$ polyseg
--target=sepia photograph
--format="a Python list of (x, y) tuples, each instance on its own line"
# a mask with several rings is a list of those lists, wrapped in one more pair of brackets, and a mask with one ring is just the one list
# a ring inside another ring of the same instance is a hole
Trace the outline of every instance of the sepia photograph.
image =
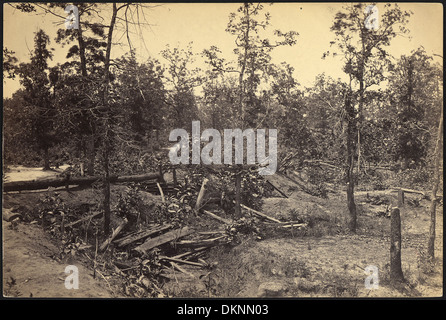
[[(252, 300), (241, 305), (217, 299), (321, 299), (443, 298), (443, 3), (337, 2), (184, 3), (12, 2), (3, 4), (2, 220), (2, 298), (6, 300), (51, 298), (66, 299), (133, 299), (166, 300), (191, 298), (168, 312), (205, 317), (246, 314), (272, 316), (270, 304)], [(218, 309), (194, 303), (202, 298), (222, 302)]]

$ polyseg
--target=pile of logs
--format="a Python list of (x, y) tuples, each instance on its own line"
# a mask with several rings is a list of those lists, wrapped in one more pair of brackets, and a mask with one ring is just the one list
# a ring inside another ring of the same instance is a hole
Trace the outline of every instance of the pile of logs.
[[(120, 250), (127, 250), (138, 256), (143, 256), (147, 253), (156, 248), (163, 250), (168, 243), (172, 244), (175, 249), (181, 249), (182, 253), (171, 256), (162, 253), (159, 258), (161, 263), (164, 263), (185, 274), (192, 275), (180, 265), (186, 265), (200, 268), (204, 268), (209, 265), (201, 258), (207, 250), (213, 247), (230, 243), (229, 236), (225, 230), (235, 221), (222, 217), (205, 209), (201, 209), (200, 212), (218, 221), (223, 224), (223, 228), (210, 231), (197, 231), (193, 228), (189, 226), (176, 227), (172, 223), (152, 225), (146, 230), (136, 232), (132, 232), (118, 238), (118, 236), (128, 223), (126, 219), (114, 230), (112, 234), (105, 242), (100, 245), (99, 250), (104, 251), (111, 245)], [(284, 222), (253, 209), (242, 204), (242, 209), (246, 212), (260, 219), (261, 223), (278, 228), (301, 228), (307, 226), (303, 222), (289, 221)], [(131, 268), (136, 266), (129, 266), (118, 262), (117, 268)]]
[[(182, 249), (182, 253), (172, 256), (168, 256), (162, 253), (159, 257), (160, 262), (169, 265), (179, 271), (189, 275), (194, 276), (179, 265), (185, 265), (202, 268), (206, 267), (207, 263), (201, 258), (205, 251), (215, 246), (228, 243), (228, 240), (224, 230), (219, 230), (203, 232), (198, 232), (189, 226), (176, 227), (172, 224), (166, 224), (152, 225), (149, 229), (142, 231), (130, 233), (116, 239), (118, 233), (123, 229), (127, 221), (123, 221), (123, 223), (116, 228), (111, 237), (100, 246), (99, 250), (102, 251), (112, 245), (121, 250), (128, 249), (136, 255), (141, 256), (155, 248), (162, 249), (164, 245), (171, 243), (177, 249)], [(115, 265), (120, 269), (125, 269), (137, 267), (116, 261)], [(189, 236), (189, 240), (182, 239)]]

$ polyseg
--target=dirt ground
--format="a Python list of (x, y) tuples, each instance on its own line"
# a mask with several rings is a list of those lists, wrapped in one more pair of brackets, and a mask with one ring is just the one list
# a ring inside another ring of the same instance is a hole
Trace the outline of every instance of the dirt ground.
[[(442, 295), (443, 273), (443, 206), (439, 207), (437, 212), (436, 265), (433, 272), (423, 273), (422, 253), (426, 246), (429, 227), (428, 207), (430, 202), (422, 199), (417, 206), (406, 205), (401, 211), (402, 229), (402, 269), (408, 284), (398, 289), (389, 284), (389, 240), (390, 220), (384, 216), (377, 217), (373, 206), (366, 202), (366, 194), (358, 193), (356, 199), (359, 210), (357, 234), (350, 234), (345, 230), (346, 212), (344, 192), (329, 193), (328, 200), (308, 195), (284, 178), (276, 175), (270, 180), (290, 197), (276, 197), (265, 199), (262, 212), (280, 219), (291, 219), (297, 216), (312, 216), (316, 226), (306, 234), (293, 231), (259, 241), (250, 240), (226, 252), (217, 250), (206, 259), (220, 263), (215, 272), (203, 278), (204, 271), (191, 267), (184, 267), (191, 275), (174, 273), (174, 280), (165, 287), (169, 296), (192, 297), (196, 296), (241, 297), (277, 296), (284, 297), (343, 297), (347, 296), (362, 297), (437, 297)], [(107, 277), (96, 274), (80, 260), (73, 258), (63, 261), (58, 258), (60, 251), (55, 241), (36, 224), (22, 223), (13, 224), (3, 221), (3, 291), (4, 296), (35, 297), (90, 297), (101, 298), (116, 297), (116, 290), (111, 290)], [(3, 210), (9, 210), (13, 207), (32, 207), (44, 193), (40, 192), (23, 192), (4, 195)], [(79, 269), (79, 290), (66, 290), (64, 282), (67, 275), (64, 271), (67, 265), (76, 265)], [(98, 199), (87, 190), (83, 190), (81, 195), (74, 191), (59, 191), (66, 201), (94, 202)], [(372, 265), (379, 269), (379, 289), (365, 289), (364, 282), (367, 276), (365, 268)], [(20, 175), (9, 174), (8, 179), (20, 179)], [(407, 199), (416, 199), (416, 195), (408, 195)]]
[[(93, 279), (93, 272), (74, 259), (63, 261), (57, 261), (56, 258), (59, 253), (59, 249), (53, 243), (47, 234), (37, 225), (19, 223), (16, 230), (10, 229), (10, 223), (3, 223), (3, 294), (7, 297), (21, 297), (26, 298), (30, 297), (43, 298), (111, 298), (112, 294), (107, 288), (106, 282), (97, 278)], [(65, 286), (65, 280), (71, 273), (65, 273), (65, 269), (69, 264), (78, 267), (79, 275), (79, 289), (67, 289)]]

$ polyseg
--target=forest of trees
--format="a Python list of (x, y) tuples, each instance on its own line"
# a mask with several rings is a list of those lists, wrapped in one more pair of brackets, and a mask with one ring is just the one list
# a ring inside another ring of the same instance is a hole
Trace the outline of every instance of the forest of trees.
[[(167, 47), (162, 52), (163, 64), (151, 57), (142, 62), (137, 60), (130, 39), (121, 41), (130, 47), (128, 53), (116, 59), (111, 58), (118, 21), (127, 26), (145, 22), (132, 20), (138, 10), (146, 10), (143, 4), (107, 4), (75, 3), (79, 10), (79, 29), (67, 29), (62, 26), (54, 40), (43, 30), (36, 31), (29, 62), (19, 62), (8, 48), (3, 47), (3, 77), (17, 77), (22, 88), (3, 101), (3, 137), (4, 165), (42, 166), (46, 169), (61, 163), (84, 164), (88, 175), (136, 174), (153, 171), (160, 157), (167, 159), (169, 132), (176, 127), (190, 130), (192, 120), (200, 120), (202, 129), (247, 128), (274, 128), (278, 130), (278, 149), (279, 171), (291, 168), (296, 171), (307, 161), (319, 160), (342, 169), (337, 181), (347, 190), (352, 232), (356, 229), (354, 188), (363, 181), (377, 178), (372, 168), (383, 166), (401, 174), (400, 186), (409, 187), (419, 184), (428, 190), (432, 188), (437, 140), (441, 138), (443, 70), (422, 47), (398, 57), (391, 57), (388, 49), (395, 37), (411, 32), (405, 28), (411, 16), (394, 4), (385, 5), (385, 12), (380, 12), (380, 27), (376, 30), (367, 26), (366, 4), (350, 4), (335, 15), (324, 59), (332, 59), (333, 55), (342, 56), (346, 82), (320, 73), (311, 88), (301, 88), (298, 75), (289, 63), (274, 64), (270, 55), (277, 47), (298, 45), (299, 30), (275, 30), (270, 24), (270, 16), (265, 5), (246, 3), (230, 15), (226, 30), (234, 39), (235, 61), (225, 61), (222, 50), (214, 45), (194, 53), (191, 46), (184, 48)], [(58, 13), (67, 6), (63, 3), (46, 4), (11, 4), (25, 13), (45, 9), (48, 15)], [(53, 55), (52, 42), (65, 45), (66, 61), (50, 67)], [(206, 69), (193, 67), (196, 58), (206, 59)], [(99, 20), (97, 13), (102, 11), (110, 13), (110, 21)]]

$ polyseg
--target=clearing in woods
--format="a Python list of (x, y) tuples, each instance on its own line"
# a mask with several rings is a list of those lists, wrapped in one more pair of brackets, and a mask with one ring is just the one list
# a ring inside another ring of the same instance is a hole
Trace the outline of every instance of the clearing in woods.
[[(443, 273), (443, 207), (437, 207), (436, 262), (430, 265), (425, 258), (429, 227), (429, 201), (407, 193), (405, 206), (401, 209), (402, 231), (402, 268), (407, 283), (396, 287), (389, 283), (389, 242), (390, 220), (383, 214), (379, 214), (379, 208), (370, 201), (374, 191), (356, 193), (356, 200), (359, 210), (357, 234), (349, 234), (346, 227), (347, 212), (344, 190), (332, 190), (325, 199), (309, 195), (287, 179), (277, 174), (267, 179), (289, 196), (265, 198), (261, 212), (277, 219), (295, 220), (304, 216), (309, 225), (306, 229), (289, 228), (284, 232), (270, 234), (261, 239), (246, 236), (235, 246), (218, 246), (208, 251), (199, 262), (205, 262), (213, 268), (198, 268), (192, 264), (181, 265), (180, 269), (169, 268), (163, 271), (169, 273), (157, 296), (164, 297), (410, 297), (438, 297), (442, 295)], [(60, 240), (42, 229), (38, 221), (3, 222), (3, 295), (13, 297), (93, 297), (98, 298), (135, 296), (135, 287), (125, 277), (123, 270), (107, 265), (92, 265), (92, 251), (78, 249), (75, 254), (62, 255), (63, 246)], [(13, 210), (25, 212), (34, 209), (47, 191), (35, 192), (8, 193), (3, 195), (3, 213)], [(61, 189), (57, 191), (68, 205), (79, 205), (98, 202), (91, 189), (67, 190)], [(63, 282), (67, 276), (64, 272), (66, 265), (76, 265), (79, 269), (79, 290), (67, 290)], [(379, 289), (367, 289), (364, 284), (367, 276), (365, 268), (371, 265), (378, 267)], [(7, 181), (24, 180), (14, 167), (6, 176)], [(42, 176), (42, 170), (26, 168), (26, 177), (34, 179)], [(114, 185), (112, 189), (112, 202), (117, 203), (117, 193), (126, 187)], [(160, 202), (160, 196), (150, 195), (143, 198), (148, 202)], [(388, 193), (384, 196), (392, 202), (396, 200), (396, 193)], [(45, 172), (45, 177), (57, 174)], [(217, 228), (222, 223), (215, 221)]]

